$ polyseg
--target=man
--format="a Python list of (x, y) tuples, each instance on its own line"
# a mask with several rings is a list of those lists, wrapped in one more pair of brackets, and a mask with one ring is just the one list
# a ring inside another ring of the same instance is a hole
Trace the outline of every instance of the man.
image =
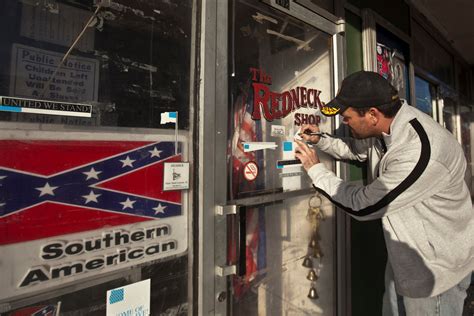
[(451, 134), (427, 115), (401, 101), (396, 90), (382, 77), (374, 72), (356, 72), (344, 79), (337, 95), (322, 111), (326, 115), (342, 115), (343, 121), (350, 129), (354, 138), (341, 138), (312, 136), (305, 133), (320, 131), (317, 126), (302, 126), (302, 139), (338, 159), (369, 161), (369, 175), (375, 179), (368, 185), (355, 185), (343, 181), (321, 163), (315, 150), (308, 147), (306, 143), (299, 140), (295, 155), (302, 163), (317, 190), (340, 208), (359, 220), (382, 219), (383, 228), (388, 257), (386, 276), (386, 296), (390, 295), (390, 281), (394, 282), (396, 292), (401, 296), (403, 303), (398, 310), (396, 297), (384, 297), (384, 315), (406, 315), (424, 315), (461, 315), (474, 264), (474, 220), (470, 193), (464, 181), (466, 163), (461, 146)]

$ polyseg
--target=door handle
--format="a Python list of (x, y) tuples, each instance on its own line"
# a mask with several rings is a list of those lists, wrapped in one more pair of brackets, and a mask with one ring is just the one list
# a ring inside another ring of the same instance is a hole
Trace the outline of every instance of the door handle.
[[(237, 260), (237, 264), (230, 265), (216, 266), (216, 274), (223, 277), (230, 275), (244, 276), (246, 273), (246, 257), (247, 253), (246, 244), (246, 237), (247, 233), (246, 226), (246, 221), (247, 207), (243, 205), (227, 205), (223, 206), (219, 205), (216, 209), (217, 216), (235, 216), (236, 220), (238, 223), (238, 237), (236, 238)], [(228, 244), (226, 241), (227, 246), (228, 248)]]

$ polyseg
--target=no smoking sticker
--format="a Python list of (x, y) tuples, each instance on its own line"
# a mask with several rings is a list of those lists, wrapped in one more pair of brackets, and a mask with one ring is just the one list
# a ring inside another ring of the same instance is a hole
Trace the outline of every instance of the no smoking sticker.
[(255, 161), (251, 161), (247, 163), (246, 163), (243, 170), (244, 176), (246, 180), (251, 181), (255, 180), (257, 178), (258, 174), (258, 166)]

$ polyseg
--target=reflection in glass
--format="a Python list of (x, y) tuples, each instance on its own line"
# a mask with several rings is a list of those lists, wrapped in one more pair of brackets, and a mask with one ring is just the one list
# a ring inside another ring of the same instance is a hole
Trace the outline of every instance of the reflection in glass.
[(462, 105), (458, 108), (460, 108), (461, 142), (468, 166), (466, 172), (466, 183), (467, 183), (472, 196), (473, 192), (473, 180), (472, 176), (473, 172), (472, 167), (473, 167), (472, 160), (472, 145), (471, 128), (471, 124), (473, 117), (473, 113), (471, 107), (466, 105)]
[(416, 103), (416, 107), (420, 110), (431, 116), (433, 115), (433, 102), (435, 102), (435, 98), (436, 96), (432, 93), (434, 89), (430, 84), (430, 83), (424, 80), (417, 76), (415, 76), (415, 83)]
[(0, 112), (0, 120), (88, 126), (106, 126), (164, 128), (173, 128), (172, 124), (160, 125), (161, 112), (179, 111), (179, 126), (186, 129), (189, 125), (189, 82), (191, 51), (191, 24), (192, 0), (181, 1), (179, 5), (166, 0), (138, 1), (122, 0), (110, 6), (97, 7), (92, 4), (99, 1), (18, 1), (8, 0), (2, 6), (5, 13), (2, 20), (0, 56), (1, 69), (0, 78), (0, 95), (34, 99), (89, 104), (93, 106), (92, 118), (55, 115), (15, 113)]
[(443, 100), (442, 115), (443, 126), (451, 132), (457, 138), (456, 118), (455, 113), (455, 101), (452, 99), (448, 98), (444, 98)]

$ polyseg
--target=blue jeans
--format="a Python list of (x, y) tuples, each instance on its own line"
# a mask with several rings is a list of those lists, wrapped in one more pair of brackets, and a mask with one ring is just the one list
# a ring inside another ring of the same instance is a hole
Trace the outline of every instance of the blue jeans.
[(462, 316), (464, 301), (467, 295), (466, 291), (471, 283), (471, 272), (461, 282), (450, 289), (434, 297), (422, 298), (412, 298), (400, 296), (396, 293), (393, 278), (393, 272), (389, 263), (387, 265), (385, 276), (385, 291), (383, 299), (383, 316)]

